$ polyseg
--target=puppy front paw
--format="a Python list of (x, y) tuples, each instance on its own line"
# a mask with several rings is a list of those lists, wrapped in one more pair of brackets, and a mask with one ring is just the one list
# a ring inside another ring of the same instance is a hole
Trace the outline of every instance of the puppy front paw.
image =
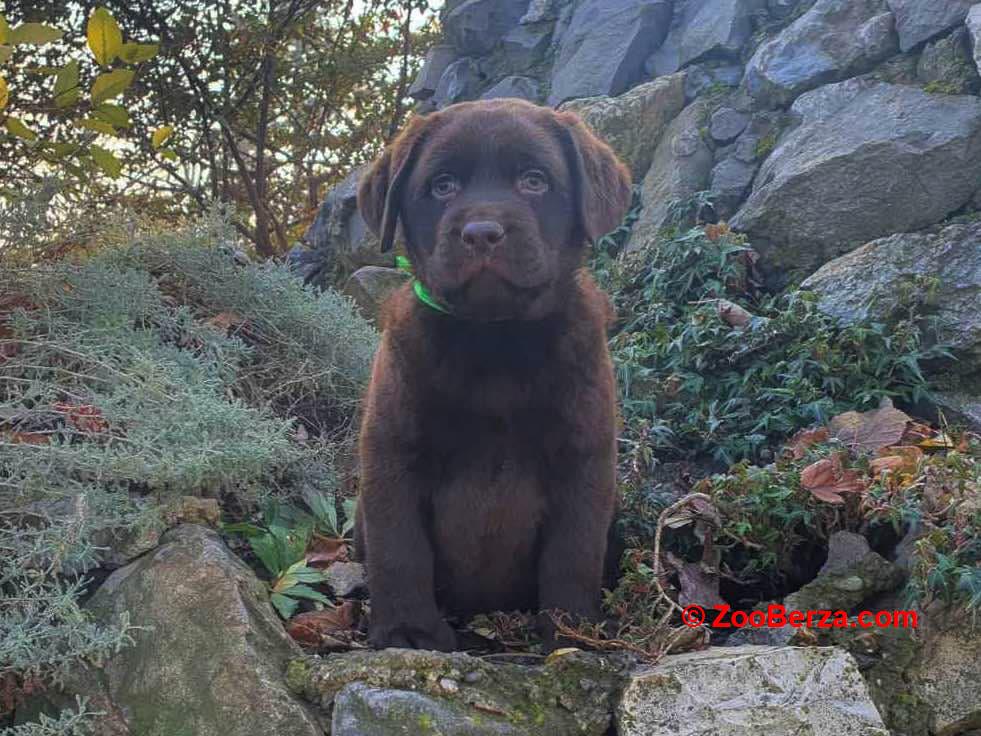
[(425, 623), (402, 621), (389, 624), (385, 622), (372, 622), (369, 628), (369, 640), (372, 647), (379, 649), (392, 647), (433, 650), (448, 652), (456, 649), (457, 641), (455, 631), (440, 617), (434, 621)]

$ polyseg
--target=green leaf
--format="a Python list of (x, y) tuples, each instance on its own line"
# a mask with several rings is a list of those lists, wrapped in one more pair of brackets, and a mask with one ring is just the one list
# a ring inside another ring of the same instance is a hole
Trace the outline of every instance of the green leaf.
[(89, 47), (100, 66), (107, 67), (118, 56), (122, 47), (122, 33), (117, 23), (109, 11), (101, 7), (93, 11), (88, 21), (86, 33)]
[(7, 44), (9, 37), (10, 29), (9, 25), (4, 16), (0, 13), (0, 44)]
[(96, 105), (118, 96), (128, 88), (134, 77), (134, 71), (123, 69), (118, 69), (113, 71), (101, 74), (96, 78), (91, 90), (92, 103)]
[(304, 494), (304, 498), (310, 507), (317, 521), (319, 527), (333, 536), (337, 536), (338, 522), (336, 509), (333, 497), (322, 492), (311, 488), (306, 488)]
[(247, 537), (259, 536), (265, 533), (265, 530), (249, 522), (238, 522), (229, 524), (222, 524), (221, 528), (223, 532), (230, 534), (241, 534)]
[(63, 66), (57, 73), (54, 88), (54, 100), (57, 107), (62, 108), (74, 105), (78, 100), (80, 95), (79, 76), (79, 63), (76, 59)]
[(345, 520), (341, 532), (342, 537), (346, 537), (354, 528), (356, 516), (357, 498), (348, 498), (343, 502), (342, 506), (344, 513)]
[(97, 166), (111, 178), (115, 178), (119, 176), (122, 170), (122, 162), (118, 159), (108, 150), (92, 144), (90, 151), (92, 157)]
[(0, 63), (8, 61), (12, 54), (12, 47), (5, 45), (0, 45)]
[(327, 604), (331, 604), (330, 599), (318, 591), (306, 585), (298, 584), (289, 589), (288, 596), (295, 598), (303, 598)]
[(50, 152), (51, 156), (56, 160), (60, 160), (76, 153), (80, 150), (81, 146), (77, 143), (61, 142), (56, 142), (45, 145)]
[(112, 135), (116, 134), (115, 128), (110, 124), (103, 121), (90, 118), (85, 118), (83, 119), (77, 119), (73, 121), (77, 126), (97, 132)]
[(283, 572), (285, 565), (283, 564), (276, 538), (270, 534), (263, 534), (263, 535), (250, 538), (250, 545), (253, 551), (263, 564), (268, 572), (273, 576), (277, 577)]
[(37, 135), (31, 130), (19, 119), (12, 116), (8, 116), (5, 123), (7, 131), (14, 136), (25, 140), (32, 141), (37, 140)]
[(117, 128), (130, 128), (131, 122), (128, 111), (122, 106), (110, 103), (104, 103), (94, 108), (93, 113), (97, 118), (106, 122)]
[(7, 105), (9, 101), (9, 90), (6, 82), (4, 78), (0, 75), (0, 110), (3, 110)]
[(30, 22), (32, 23), (24, 23), (14, 28), (9, 31), (8, 40), (11, 45), (20, 45), (24, 44), (39, 45), (44, 45), (51, 42), (59, 40), (64, 35), (63, 31), (44, 24)]
[(170, 149), (165, 149), (160, 151), (160, 155), (164, 158), (170, 161), (177, 162), (179, 159), (179, 157), (175, 151)]
[(155, 57), (159, 50), (159, 44), (140, 44), (131, 42), (123, 44), (119, 52), (119, 56), (125, 63), (132, 64), (140, 63)]
[(158, 128), (152, 133), (151, 142), (153, 148), (156, 149), (161, 147), (173, 134), (173, 126), (163, 126)]
[(279, 593), (273, 593), (270, 597), (270, 601), (280, 615), (284, 620), (288, 620), (295, 612), (298, 606), (297, 601)]

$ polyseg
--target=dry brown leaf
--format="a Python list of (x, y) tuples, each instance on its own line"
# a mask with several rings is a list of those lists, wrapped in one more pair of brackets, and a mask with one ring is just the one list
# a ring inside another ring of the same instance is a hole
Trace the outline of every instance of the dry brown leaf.
[(838, 504), (845, 503), (840, 494), (861, 491), (867, 487), (867, 483), (857, 471), (843, 468), (840, 456), (835, 456), (815, 462), (803, 469), (801, 473), (801, 486), (821, 501)]
[(704, 231), (707, 239), (713, 242), (717, 241), (722, 237), (731, 232), (730, 226), (725, 222), (721, 222), (719, 223), (706, 225)]
[(233, 312), (222, 312), (207, 320), (206, 323), (222, 331), (227, 331), (241, 326), (247, 321), (243, 317)]
[(349, 648), (353, 639), (354, 630), (360, 616), (361, 604), (357, 601), (346, 601), (338, 607), (299, 614), (290, 619), (286, 626), (287, 631), (292, 638), (303, 645), (319, 649), (326, 648), (330, 649)]
[(743, 328), (750, 324), (753, 318), (752, 314), (742, 307), (730, 301), (720, 298), (717, 302), (717, 314), (721, 320), (733, 327), (739, 328)]
[(342, 539), (328, 537), (318, 534), (314, 534), (307, 548), (306, 557), (308, 566), (322, 569), (328, 567), (335, 562), (349, 561), (349, 548), (347, 542)]
[(819, 428), (799, 430), (791, 439), (787, 448), (794, 460), (800, 460), (805, 456), (807, 451), (811, 446), (825, 442), (829, 439), (830, 435), (828, 428), (824, 427)]
[(10, 432), (0, 432), (0, 439), (15, 444), (42, 445), (50, 443), (50, 438), (47, 434), (31, 432), (19, 432), (14, 431)]
[(926, 439), (931, 438), (936, 434), (935, 430), (929, 426), (915, 421), (911, 421), (903, 435), (901, 442), (902, 445), (911, 445), (916, 444)]
[(851, 411), (835, 417), (831, 420), (829, 427), (831, 435), (855, 451), (873, 453), (881, 448), (897, 444), (901, 441), (911, 419), (908, 415), (892, 406), (887, 398), (879, 409), (862, 413)]

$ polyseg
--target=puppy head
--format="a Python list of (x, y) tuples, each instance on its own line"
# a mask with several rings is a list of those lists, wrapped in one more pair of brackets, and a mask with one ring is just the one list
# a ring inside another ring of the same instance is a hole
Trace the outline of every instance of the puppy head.
[(540, 319), (556, 309), (582, 260), (585, 244), (616, 228), (630, 204), (630, 173), (607, 145), (595, 137), (573, 113), (560, 113), (519, 100), (509, 99), (462, 103), (423, 118), (415, 117), (361, 180), (358, 197), (361, 213), (386, 250), (391, 247), (400, 224), (417, 277), (458, 317), (480, 321)]

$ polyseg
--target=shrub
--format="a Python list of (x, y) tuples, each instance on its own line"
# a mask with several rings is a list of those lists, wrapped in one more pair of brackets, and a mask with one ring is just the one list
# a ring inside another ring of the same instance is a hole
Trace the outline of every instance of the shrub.
[[(336, 452), (325, 436), (344, 441), (378, 336), (344, 297), (305, 289), (283, 266), (242, 264), (235, 259), (222, 223), (211, 219), (171, 234), (144, 234), (76, 263), (63, 261), (0, 271), (0, 618), (0, 695), (12, 700), (44, 683), (58, 682), (75, 660), (100, 658), (128, 643), (128, 624), (112, 631), (95, 623), (78, 605), (87, 585), (85, 574), (105, 560), (104, 539), (161, 527), (162, 505), (184, 496), (221, 497), (230, 509), (247, 509), (268, 496), (302, 497), (313, 492), (333, 497), (339, 483), (331, 463)], [(311, 438), (287, 413), (301, 405), (307, 406), (306, 424), (326, 435)], [(22, 733), (69, 733), (82, 728), (67, 714), (63, 731), (37, 723)]]

